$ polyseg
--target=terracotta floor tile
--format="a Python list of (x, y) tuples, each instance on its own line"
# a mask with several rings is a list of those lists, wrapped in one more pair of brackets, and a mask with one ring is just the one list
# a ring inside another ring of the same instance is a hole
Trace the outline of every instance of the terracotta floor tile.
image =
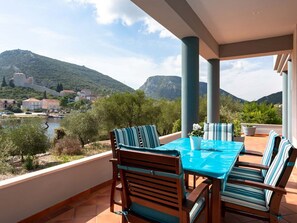
[(283, 219), (287, 221), (289, 223), (296, 223), (297, 221), (297, 214), (293, 214), (295, 215), (289, 215), (283, 216)]
[(72, 222), (75, 223), (97, 223), (97, 221), (96, 216), (94, 217), (84, 217), (74, 218), (76, 219)]
[(97, 206), (95, 205), (87, 205), (85, 206), (80, 206), (75, 209), (75, 218), (86, 217), (91, 217), (89, 216), (93, 217), (97, 215)]

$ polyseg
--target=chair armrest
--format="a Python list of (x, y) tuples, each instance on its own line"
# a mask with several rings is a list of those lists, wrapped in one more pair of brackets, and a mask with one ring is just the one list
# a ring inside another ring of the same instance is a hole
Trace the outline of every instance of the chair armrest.
[(109, 162), (116, 163), (117, 163), (117, 158), (111, 158), (109, 161)]
[(235, 163), (235, 166), (241, 166), (255, 168), (259, 169), (263, 169), (268, 170), (269, 168), (270, 167), (265, 165), (253, 163), (247, 162), (243, 162), (239, 161)]
[(235, 180), (231, 179), (227, 181), (228, 183), (237, 184), (245, 185), (259, 188), (264, 189), (270, 190), (274, 192), (282, 194), (286, 194), (287, 193), (285, 189), (280, 187), (277, 187), (273, 186), (258, 182), (251, 181), (247, 180), (243, 180), (237, 179)]
[(249, 155), (253, 156), (257, 156), (261, 157), (264, 155), (262, 153), (257, 151), (251, 150), (246, 150), (244, 151), (243, 151), (239, 154)]
[(186, 200), (183, 204), (183, 211), (190, 212), (194, 205), (203, 193), (205, 190), (207, 194), (208, 193), (209, 187), (210, 184), (208, 182), (210, 181), (205, 181), (201, 183), (188, 195), (188, 196)]

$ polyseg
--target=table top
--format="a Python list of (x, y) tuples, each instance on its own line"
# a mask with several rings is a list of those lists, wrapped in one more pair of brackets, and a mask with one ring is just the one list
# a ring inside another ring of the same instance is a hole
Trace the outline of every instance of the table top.
[(228, 141), (214, 140), (202, 140), (201, 145), (201, 149), (192, 150), (190, 144), (190, 138), (180, 138), (157, 148), (162, 149), (174, 149), (180, 151), (183, 169), (186, 171), (214, 178), (221, 179), (225, 179), (228, 175), (235, 163), (239, 155), (243, 148), (243, 143), (241, 142)]

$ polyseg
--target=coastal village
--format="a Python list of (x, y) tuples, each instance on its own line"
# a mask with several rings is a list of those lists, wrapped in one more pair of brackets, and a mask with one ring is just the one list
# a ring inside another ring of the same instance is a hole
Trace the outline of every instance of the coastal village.
[[(60, 91), (60, 92), (50, 89), (46, 87), (35, 84), (33, 77), (28, 77), (28, 79), (24, 73), (15, 73), (10, 81), (13, 81), (14, 85), (18, 87), (22, 87), (31, 88), (37, 91), (52, 95), (56, 97), (69, 97), (69, 102), (76, 102), (80, 100), (84, 100), (93, 101), (98, 97), (92, 94), (91, 90), (87, 89), (83, 89), (77, 92), (70, 90), (65, 89)], [(35, 111), (41, 112), (52, 113), (56, 113), (60, 112), (61, 108), (61, 101), (57, 99), (50, 99), (44, 98), (40, 100), (35, 98), (29, 98), (21, 101), (20, 109), (28, 114)], [(0, 115), (10, 115), (14, 113), (8, 110), (10, 109), (8, 108), (19, 105), (15, 99), (0, 99), (0, 111), (4, 111)]]

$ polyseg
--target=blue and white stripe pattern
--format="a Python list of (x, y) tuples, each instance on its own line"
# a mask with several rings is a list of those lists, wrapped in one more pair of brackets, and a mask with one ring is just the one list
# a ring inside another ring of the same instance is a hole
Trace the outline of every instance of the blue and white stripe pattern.
[(139, 147), (140, 146), (138, 130), (137, 127), (127, 127), (129, 128), (116, 129), (112, 130), (114, 131), (117, 144), (117, 146), (121, 143), (125, 145), (135, 146)]
[(235, 204), (263, 211), (268, 211), (268, 207), (266, 206), (264, 190), (249, 186), (236, 184), (226, 183), (226, 185), (225, 190), (221, 192), (221, 199), (222, 201)]
[(212, 140), (218, 140), (229, 141), (233, 141), (234, 135), (234, 125), (231, 123), (205, 123), (204, 126), (204, 134), (203, 138), (205, 139)]
[(230, 173), (228, 177), (234, 179), (241, 179), (254, 181), (259, 182), (263, 182), (264, 180), (264, 176), (263, 178), (261, 170), (248, 168), (242, 167), (233, 167), (231, 172)]
[[(275, 144), (275, 138), (279, 136), (275, 131), (271, 130), (269, 134), (268, 142), (267, 142), (266, 146), (262, 159), (261, 163), (264, 165), (269, 166), (271, 163), (272, 156)], [(268, 171), (263, 169), (262, 172), (262, 176), (265, 177), (267, 172)]]
[[(240, 179), (244, 179), (259, 182), (263, 182), (266, 175), (267, 170), (262, 170), (254, 169), (243, 167), (234, 167), (230, 173), (229, 176), (231, 178)], [(274, 149), (275, 143), (275, 138), (279, 136), (275, 131), (271, 130), (269, 134), (268, 143), (267, 141), (266, 148), (263, 155), (261, 164), (266, 165), (264, 166), (269, 166), (271, 162), (272, 154)]]
[[(264, 180), (264, 183), (272, 186), (276, 186), (277, 183), (281, 177), (286, 167), (289, 156), (292, 148), (292, 144), (286, 139), (282, 139), (279, 146), (279, 150), (270, 167), (268, 171)], [(271, 198), (273, 192), (269, 190), (265, 190), (265, 197), (267, 206), (269, 205)]]
[[(221, 192), (221, 197), (222, 201), (244, 206), (263, 211), (268, 211), (272, 194), (273, 192), (270, 190), (264, 190), (249, 186), (245, 185), (240, 185), (228, 183), (227, 182), (225, 190)], [(283, 139), (280, 143), (279, 150), (270, 167), (268, 171), (264, 180), (264, 184), (273, 186), (277, 186), (278, 182), (282, 176), (287, 165), (290, 153), (291, 153), (292, 145), (287, 139)]]
[(160, 146), (160, 142), (156, 127), (155, 125), (143, 125), (145, 126), (140, 126), (138, 127), (140, 135), (140, 137), (142, 141), (142, 146), (145, 147), (150, 148), (154, 148)]

